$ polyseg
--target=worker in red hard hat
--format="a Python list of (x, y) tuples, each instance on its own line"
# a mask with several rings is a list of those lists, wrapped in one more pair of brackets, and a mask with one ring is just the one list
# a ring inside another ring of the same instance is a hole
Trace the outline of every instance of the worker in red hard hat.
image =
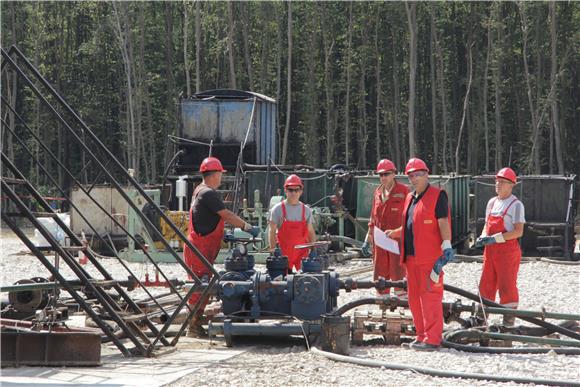
[[(500, 302), (503, 306), (516, 309), (518, 306), (519, 298), (517, 286), (517, 277), (521, 259), (521, 250), (517, 239), (523, 235), (525, 220), (525, 210), (523, 204), (512, 192), (517, 180), (515, 172), (510, 168), (503, 168), (496, 173), (495, 190), (497, 195), (489, 200), (486, 209), (485, 225), (480, 236), (476, 241), (476, 246), (484, 246), (484, 263), (479, 288), (481, 296), (495, 302), (496, 293), (499, 291)], [(504, 315), (504, 326), (514, 326), (515, 316)]]
[(278, 243), (283, 255), (288, 257), (288, 269), (300, 270), (302, 259), (308, 256), (308, 249), (296, 249), (295, 246), (316, 241), (316, 236), (313, 225), (312, 210), (299, 200), (303, 192), (304, 185), (299, 176), (292, 174), (286, 180), (284, 184), (284, 188), (286, 199), (277, 204), (270, 210), (269, 221), (270, 230), (269, 232), (270, 250), (273, 251)]
[[(221, 185), (222, 173), (225, 172), (219, 159), (212, 157), (208, 157), (202, 161), (199, 170), (202, 174), (203, 181), (194, 190), (189, 214), (188, 239), (209, 262), (213, 264), (219, 252), (224, 233), (224, 225), (226, 221), (235, 227), (239, 227), (256, 237), (260, 234), (259, 227), (252, 226), (226, 208), (216, 189)], [(210, 272), (198, 257), (186, 244), (184, 250), (184, 258), (186, 263), (198, 277), (208, 276)], [(198, 312), (189, 325), (188, 336), (197, 337), (205, 334), (200, 321), (206, 304), (200, 306)], [(200, 293), (194, 293), (189, 300), (189, 304), (194, 304), (200, 299)]]
[[(396, 181), (395, 176), (397, 171), (394, 163), (390, 160), (386, 159), (381, 159), (377, 166), (376, 172), (379, 176), (380, 184), (377, 188), (374, 193), (369, 223), (368, 224), (369, 228), (362, 249), (363, 254), (370, 255), (369, 249), (371, 244), (373, 248), (374, 281), (381, 277), (387, 280), (402, 280), (405, 276), (405, 271), (404, 267), (400, 262), (400, 256), (392, 252), (386, 250), (376, 245), (373, 240), (374, 229), (377, 228), (382, 231), (389, 229), (396, 229), (402, 225), (402, 214), (404, 202), (409, 190), (407, 186)], [(407, 293), (404, 289), (396, 288), (393, 290), (398, 297), (406, 298)], [(389, 294), (390, 289), (386, 289), (378, 292), (381, 294)]]
[[(406, 265), (408, 301), (411, 310), (416, 331), (416, 340), (411, 343), (410, 347), (417, 350), (438, 350), (442, 339), (443, 320), (442, 309), (443, 287), (443, 275), (442, 266), (454, 258), (454, 253), (451, 243), (451, 227), (450, 208), (447, 195), (444, 191), (429, 184), (429, 169), (423, 160), (416, 158), (411, 158), (404, 169), (415, 191), (406, 196), (402, 214), (402, 226), (393, 230), (388, 230), (384, 233), (393, 238), (400, 237), (401, 261)], [(436, 279), (432, 278), (435, 271)]]

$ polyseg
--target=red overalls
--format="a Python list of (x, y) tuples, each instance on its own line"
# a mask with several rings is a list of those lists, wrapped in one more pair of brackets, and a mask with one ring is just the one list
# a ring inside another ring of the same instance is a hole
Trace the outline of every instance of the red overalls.
[[(388, 198), (383, 202), (382, 198), (383, 186), (381, 185), (375, 190), (371, 212), (370, 234), (373, 235), (373, 228), (376, 227), (381, 230), (395, 229), (401, 226), (402, 222), (401, 216), (406, 197), (410, 190), (403, 184), (396, 182), (389, 194)], [(379, 277), (395, 281), (405, 278), (405, 268), (400, 262), (400, 256), (382, 249), (373, 243), (374, 278), (375, 282)], [(401, 297), (406, 295), (405, 289), (395, 288), (395, 295)], [(386, 289), (378, 292), (381, 294), (389, 294), (390, 289)]]
[[(219, 252), (224, 233), (224, 220), (220, 218), (220, 220), (214, 230), (205, 236), (198, 234), (193, 227), (193, 207), (201, 186), (198, 186), (194, 192), (192, 199), (192, 204), (190, 210), (190, 219), (188, 229), (189, 232), (188, 239), (204, 256), (209, 262), (213, 264)], [(199, 278), (210, 273), (210, 272), (193, 251), (184, 244), (184, 258), (186, 263)], [(194, 304), (200, 299), (200, 293), (193, 293), (189, 300), (189, 304)], [(205, 308), (205, 304), (200, 306), (198, 315), (202, 314)]]
[[(407, 277), (407, 287), (409, 307), (412, 313), (418, 341), (434, 345), (440, 345), (442, 339), (443, 319), (442, 307), (444, 274), (442, 270), (438, 283), (431, 281), (430, 274), (433, 267), (438, 258), (442, 255), (440, 229), (435, 213), (436, 204), (441, 190), (433, 186), (429, 186), (421, 199), (417, 202), (413, 214), (413, 231), (415, 255), (405, 257), (404, 248), (405, 218), (414, 195), (408, 195), (405, 201), (404, 210), (402, 215), (403, 223), (401, 234), (401, 260), (405, 262)], [(449, 225), (451, 225), (451, 220), (448, 214)]]
[(283, 255), (288, 257), (288, 266), (290, 271), (295, 266), (298, 271), (301, 267), (301, 259), (308, 256), (309, 250), (307, 249), (295, 249), (295, 245), (305, 244), (309, 242), (308, 228), (308, 224), (305, 217), (305, 205), (301, 202), (302, 208), (301, 221), (291, 221), (287, 220), (287, 215), (285, 203), (283, 200), (281, 204), (282, 209), (283, 219), (282, 223), (277, 233), (277, 240)]
[[(517, 276), (521, 260), (521, 250), (517, 239), (513, 239), (498, 244), (486, 245), (484, 251), (484, 258), (483, 269), (480, 281), (480, 293), (482, 297), (494, 301), (497, 292), (499, 289), (500, 304), (510, 308), (517, 308), (519, 299), (517, 284)], [(489, 215), (486, 221), (486, 234), (489, 236), (499, 233), (503, 233), (507, 231), (504, 224), (504, 218), (508, 210), (518, 199), (514, 199), (506, 208), (501, 215)]]

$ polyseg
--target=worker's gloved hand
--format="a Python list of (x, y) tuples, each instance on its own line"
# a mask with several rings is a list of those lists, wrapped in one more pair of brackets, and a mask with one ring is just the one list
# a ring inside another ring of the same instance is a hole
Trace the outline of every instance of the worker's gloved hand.
[(481, 237), (477, 238), (475, 245), (475, 247), (483, 247), (487, 245), (496, 243), (495, 239), (493, 237), (489, 236), (484, 236), (486, 237)]
[(261, 232), (261, 230), (259, 226), (251, 226), (251, 228), (247, 230), (246, 231), (252, 235), (255, 238), (259, 236)]
[(233, 234), (228, 232), (229, 233), (225, 233), (223, 237), (224, 242), (228, 243), (233, 242), (236, 240)]
[(451, 261), (455, 259), (455, 254), (450, 241), (448, 240), (444, 240), (442, 244), (443, 254), (443, 265), (444, 265)]
[(371, 251), (370, 249), (371, 247), (369, 242), (367, 241), (365, 241), (362, 246), (361, 250), (362, 254), (364, 257), (368, 257), (371, 255)]
[(434, 282), (439, 282), (439, 278), (442, 271), (442, 269), (445, 264), (444, 262), (445, 258), (444, 256), (441, 256), (435, 263), (433, 267), (432, 271), (430, 274), (430, 279)]

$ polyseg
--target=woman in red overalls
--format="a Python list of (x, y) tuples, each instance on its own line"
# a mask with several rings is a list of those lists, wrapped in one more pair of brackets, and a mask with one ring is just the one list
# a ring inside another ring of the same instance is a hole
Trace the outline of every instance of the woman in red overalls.
[[(476, 240), (476, 245), (485, 246), (483, 270), (480, 281), (480, 296), (495, 302), (496, 293), (499, 291), (500, 302), (503, 306), (516, 309), (519, 301), (517, 285), (517, 276), (521, 259), (521, 250), (517, 239), (522, 236), (525, 222), (523, 204), (511, 193), (516, 182), (516, 174), (511, 168), (503, 168), (497, 173), (495, 187), (497, 195), (489, 201), (486, 213), (486, 223), (481, 236)], [(505, 315), (504, 320), (504, 325), (513, 325), (515, 317)]]
[[(293, 174), (288, 177), (285, 182), (284, 187), (286, 199), (272, 208), (270, 218), (270, 231), (269, 235), (270, 249), (273, 251), (277, 242), (281, 250), (283, 255), (288, 257), (288, 269), (291, 270), (295, 267), (298, 271), (301, 267), (301, 262), (309, 253), (308, 249), (296, 249), (294, 246), (316, 241), (316, 237), (312, 222), (308, 222), (307, 210), (311, 217), (311, 212), (300, 200), (304, 187), (302, 181), (298, 176)], [(281, 208), (281, 221), (278, 221), (277, 215)]]
[[(378, 247), (373, 241), (373, 233), (375, 227), (383, 231), (390, 229), (398, 229), (402, 224), (402, 212), (406, 197), (409, 192), (407, 185), (399, 183), (395, 180), (396, 170), (395, 164), (391, 161), (387, 159), (383, 159), (378, 163), (376, 173), (379, 174), (380, 184), (375, 191), (373, 199), (368, 232), (362, 249), (364, 254), (368, 251), (369, 241), (373, 244), (374, 281), (381, 277), (387, 280), (402, 280), (405, 276), (405, 268), (400, 262), (400, 256)], [(407, 293), (404, 289), (394, 288), (395, 294), (399, 297), (406, 297)], [(381, 294), (389, 294), (390, 289), (386, 289), (378, 292)]]

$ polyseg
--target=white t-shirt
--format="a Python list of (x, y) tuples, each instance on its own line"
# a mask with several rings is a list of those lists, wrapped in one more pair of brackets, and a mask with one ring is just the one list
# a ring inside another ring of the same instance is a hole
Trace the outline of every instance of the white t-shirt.
[[(284, 200), (286, 211), (287, 221), (302, 221), (302, 204), (301, 202), (296, 205), (290, 205)], [(278, 228), (282, 226), (281, 225), (283, 220), (282, 205), (282, 201), (273, 207), (270, 212), (268, 220), (276, 224)], [(305, 217), (307, 224), (312, 224), (312, 210), (305, 204)]]
[[(514, 230), (514, 224), (519, 223), (525, 223), (525, 212), (523, 203), (517, 199), (515, 195), (511, 195), (510, 197), (502, 200), (497, 197), (494, 197), (489, 200), (486, 209), (486, 222), (490, 215), (501, 216), (509, 205), (510, 207), (504, 217), (504, 226), (508, 232)], [(515, 199), (515, 202), (510, 206), (510, 205)]]

